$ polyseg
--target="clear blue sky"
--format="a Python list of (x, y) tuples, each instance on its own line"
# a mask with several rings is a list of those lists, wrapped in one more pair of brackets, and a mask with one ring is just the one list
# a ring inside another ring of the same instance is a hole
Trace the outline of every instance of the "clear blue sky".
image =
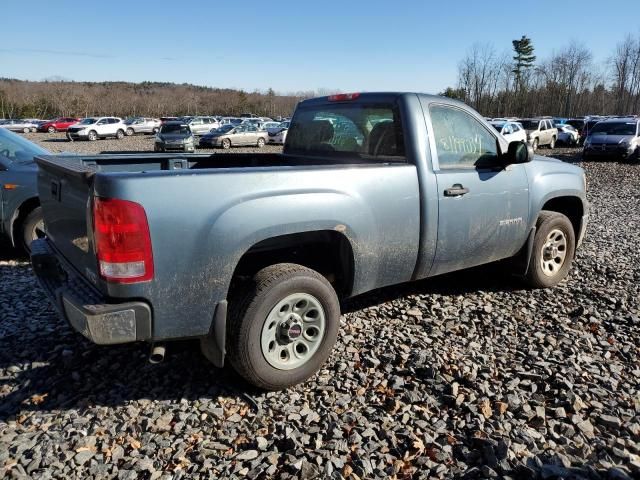
[(594, 0), (521, 2), (452, 0), (434, 2), (395, 0), (340, 1), (270, 0), (257, 1), (139, 0), (87, 2), (29, 0), (2, 2), (2, 42), (0, 46), (0, 76), (36, 80), (54, 77), (91, 81), (164, 81), (251, 90), (273, 88), (279, 92), (327, 88), (345, 91), (400, 90), (436, 92), (456, 82), (457, 64), (471, 45), (477, 42), (490, 42), (500, 51), (511, 49), (511, 40), (525, 34), (532, 38), (539, 59), (561, 48), (573, 39), (582, 42), (593, 51), (596, 62), (604, 61), (626, 33), (638, 34), (639, 23), (631, 20), (640, 13), (638, 0), (618, 0), (608, 3)]

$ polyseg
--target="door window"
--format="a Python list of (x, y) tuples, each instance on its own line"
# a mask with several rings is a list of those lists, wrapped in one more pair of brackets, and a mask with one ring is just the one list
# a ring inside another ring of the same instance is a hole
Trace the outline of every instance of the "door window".
[(497, 139), (476, 119), (461, 109), (442, 105), (431, 105), (430, 111), (432, 126), (435, 139), (437, 156), (440, 169), (472, 168), (491, 165), (495, 164), (498, 156)]

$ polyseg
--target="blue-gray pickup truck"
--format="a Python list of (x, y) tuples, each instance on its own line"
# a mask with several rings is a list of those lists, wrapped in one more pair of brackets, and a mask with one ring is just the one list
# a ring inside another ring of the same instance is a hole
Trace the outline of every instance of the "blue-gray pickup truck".
[(185, 155), (160, 154), (39, 157), (39, 190), (47, 237), (32, 244), (32, 264), (39, 279), (63, 318), (94, 343), (109, 344), (142, 341), (152, 344), (153, 358), (161, 358), (167, 340), (197, 338), (206, 357), (219, 367), (228, 359), (236, 371), (251, 383), (265, 389), (279, 389), (301, 382), (315, 373), (330, 354), (338, 333), (341, 300), (378, 288), (507, 259), (530, 287), (550, 287), (565, 279), (588, 221), (584, 171), (576, 166), (536, 155), (523, 143), (508, 143), (477, 113), (462, 103), (441, 97), (410, 93), (340, 94), (303, 101), (296, 108), (282, 153)]

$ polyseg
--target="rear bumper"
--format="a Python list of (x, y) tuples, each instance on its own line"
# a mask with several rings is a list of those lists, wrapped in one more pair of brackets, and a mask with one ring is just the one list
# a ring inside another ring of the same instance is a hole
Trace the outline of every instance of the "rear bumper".
[(60, 259), (46, 239), (40, 239), (31, 243), (31, 259), (34, 272), (40, 284), (60, 315), (77, 331), (94, 343), (102, 345), (117, 344), (148, 340), (151, 338), (151, 327), (152, 317), (149, 305), (141, 301), (118, 303), (112, 303), (98, 292), (85, 279), (78, 275)]

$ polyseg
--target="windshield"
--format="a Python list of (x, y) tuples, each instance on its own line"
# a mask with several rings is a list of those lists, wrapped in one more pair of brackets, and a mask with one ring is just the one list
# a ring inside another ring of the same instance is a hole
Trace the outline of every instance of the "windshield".
[(594, 135), (636, 135), (636, 122), (599, 122), (592, 128), (591, 133)]
[(172, 125), (170, 124), (166, 124), (161, 127), (161, 132), (159, 133), (166, 134), (171, 134), (190, 135), (190, 131), (189, 127), (185, 125), (176, 124)]
[(537, 130), (540, 122), (539, 120), (524, 120), (520, 121), (520, 123), (526, 131), (527, 130)]
[(83, 125), (87, 125), (96, 123), (98, 119), (94, 118), (86, 118), (79, 122), (79, 124)]
[(0, 158), (11, 162), (24, 163), (33, 161), (34, 155), (49, 154), (49, 152), (29, 141), (5, 129), (0, 129)]
[(288, 121), (286, 121), (279, 124), (278, 128), (287, 129), (289, 128), (290, 122)]
[(335, 103), (299, 107), (290, 125), (287, 138), (286, 153), (326, 157), (350, 157), (372, 159), (383, 156), (387, 162), (391, 158), (404, 161), (404, 145), (399, 114), (396, 104), (388, 103), (357, 103), (353, 104)]
[(230, 124), (226, 124), (214, 130), (215, 133), (226, 133), (233, 129), (234, 127), (234, 125)]
[(130, 125), (136, 123), (141, 123), (143, 119), (141, 118), (129, 118), (124, 121), (125, 124)]

